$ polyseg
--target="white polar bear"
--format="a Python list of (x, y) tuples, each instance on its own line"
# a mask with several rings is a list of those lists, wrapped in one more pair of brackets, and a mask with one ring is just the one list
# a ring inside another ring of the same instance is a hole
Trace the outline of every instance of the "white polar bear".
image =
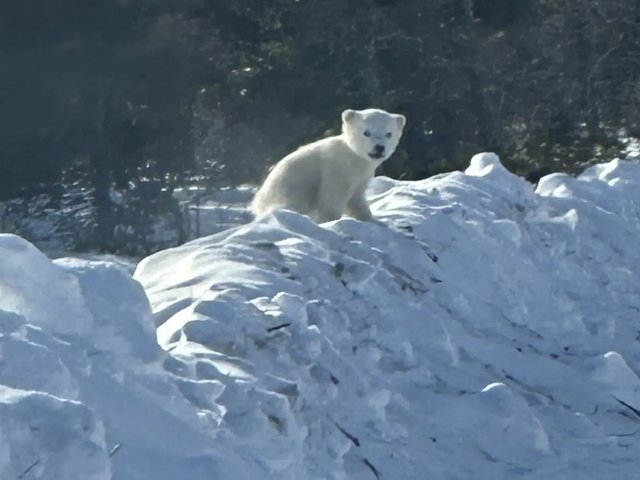
[(397, 146), (406, 122), (405, 116), (378, 109), (355, 110), (347, 109), (342, 114), (342, 133), (304, 146), (285, 157), (275, 165), (254, 197), (252, 210), (257, 219), (277, 209), (287, 209), (308, 215), (317, 222), (321, 223), (337, 219), (346, 214), (360, 220), (373, 220), (372, 214), (365, 198), (365, 190), (377, 167), (392, 155)]

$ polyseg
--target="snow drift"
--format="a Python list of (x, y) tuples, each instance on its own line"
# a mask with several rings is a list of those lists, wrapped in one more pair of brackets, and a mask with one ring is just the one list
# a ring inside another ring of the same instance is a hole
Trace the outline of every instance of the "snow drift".
[(364, 223), (346, 218), (320, 226), (288, 210), (148, 257), (138, 265), (133, 280), (114, 264), (66, 259), (50, 261), (25, 241), (13, 236), (0, 236), (0, 385), (0, 446), (0, 478), (193, 479), (540, 479), (635, 478), (640, 462), (640, 349), (640, 251), (640, 165), (618, 161), (592, 167), (576, 178), (557, 173), (543, 178), (536, 188), (508, 172), (493, 154), (475, 155), (468, 169), (410, 183), (376, 177), (369, 191), (378, 223)]
[(156, 343), (149, 305), (143, 290), (121, 266), (102, 262), (61, 259), (53, 262), (24, 240), (12, 235), (0, 235), (0, 479), (80, 479), (84, 480), (178, 478), (188, 468), (209, 470), (208, 477), (202, 475), (195, 478), (210, 478), (215, 469), (215, 457), (208, 425), (200, 419), (192, 404), (181, 392), (183, 388), (199, 391), (202, 387), (186, 379), (173, 379), (161, 366), (166, 357)]

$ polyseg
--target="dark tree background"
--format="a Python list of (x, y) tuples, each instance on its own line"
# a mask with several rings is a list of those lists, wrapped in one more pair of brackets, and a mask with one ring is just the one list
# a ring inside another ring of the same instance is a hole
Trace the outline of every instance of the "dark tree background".
[[(496, 151), (511, 170), (533, 180), (550, 171), (576, 172), (593, 162), (622, 155), (625, 137), (640, 137), (640, 4), (633, 0), (200, 0), (0, 0), (0, 201), (16, 197), (28, 199), (45, 193), (55, 201), (75, 187), (92, 207), (89, 230), (79, 247), (113, 250), (150, 227), (141, 220), (161, 212), (179, 215), (172, 189), (185, 184), (213, 185), (260, 181), (269, 166), (294, 147), (338, 130), (341, 109), (375, 106), (407, 114), (409, 124), (398, 151), (384, 167), (384, 173), (395, 178), (417, 179), (465, 166), (472, 154), (485, 150)], [(114, 190), (130, 199), (124, 207), (113, 201)]]

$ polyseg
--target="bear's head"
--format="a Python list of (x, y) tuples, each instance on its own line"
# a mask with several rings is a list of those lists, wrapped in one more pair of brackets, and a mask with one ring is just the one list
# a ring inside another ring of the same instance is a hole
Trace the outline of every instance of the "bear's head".
[(380, 164), (391, 156), (396, 149), (406, 122), (405, 116), (400, 114), (394, 114), (378, 109), (355, 110), (347, 109), (342, 114), (342, 133), (350, 149), (359, 156), (367, 160)]

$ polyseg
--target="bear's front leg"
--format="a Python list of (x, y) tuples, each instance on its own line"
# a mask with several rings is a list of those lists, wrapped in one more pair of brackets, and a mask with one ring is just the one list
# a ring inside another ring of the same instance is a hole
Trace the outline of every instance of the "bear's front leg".
[(325, 208), (318, 210), (316, 215), (316, 219), (317, 223), (323, 223), (339, 219), (342, 215), (342, 212), (338, 209), (325, 207)]
[(347, 204), (347, 214), (356, 219), (362, 221), (369, 221), (373, 220), (373, 216), (371, 212), (367, 201), (365, 197), (365, 193), (367, 182), (363, 182), (363, 184), (359, 186), (353, 196), (349, 200)]

